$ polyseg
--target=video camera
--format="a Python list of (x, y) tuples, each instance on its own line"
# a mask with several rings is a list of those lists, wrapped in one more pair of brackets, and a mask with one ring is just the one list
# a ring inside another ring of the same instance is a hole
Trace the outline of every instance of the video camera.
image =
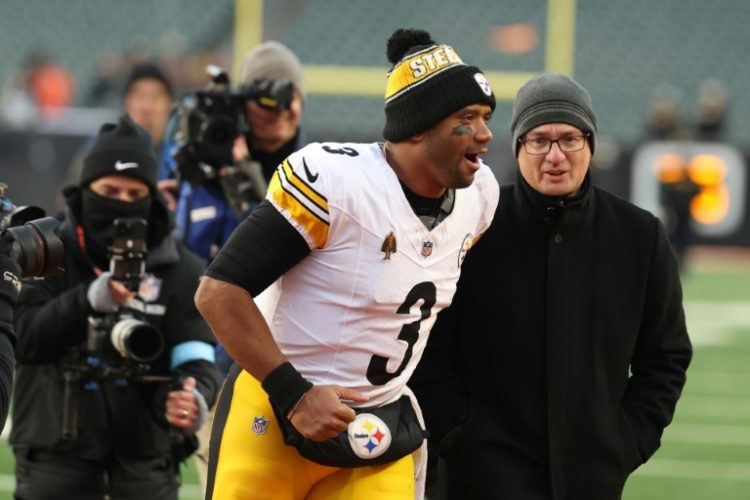
[(185, 99), (175, 107), (171, 120), (175, 126), (171, 135), (179, 146), (174, 154), (180, 176), (195, 186), (207, 179), (217, 179), (217, 169), (234, 164), (233, 149), (235, 139), (247, 130), (246, 101), (251, 100), (266, 108), (283, 110), (291, 107), (293, 96), (293, 84), (287, 79), (276, 80), (258, 79), (232, 93), (230, 87), (229, 75), (216, 65), (210, 65), (205, 69), (212, 78), (208, 86)]
[(59, 267), (64, 255), (64, 245), (54, 231), (58, 225), (58, 221), (52, 217), (46, 217), (43, 209), (33, 206), (26, 206), (16, 207), (10, 199), (5, 196), (9, 186), (0, 182), (0, 237), (10, 236), (12, 240), (11, 256), (18, 264), (21, 269), (22, 277), (45, 277), (60, 274), (63, 269)]
[[(144, 320), (142, 311), (134, 306), (123, 306), (117, 312), (105, 314), (94, 314), (89, 316), (86, 342), (73, 351), (63, 362), (64, 390), (62, 431), (63, 439), (76, 439), (78, 426), (78, 401), (81, 387), (88, 389), (96, 387), (99, 381), (108, 380), (132, 381), (136, 383), (153, 382), (170, 382), (172, 377), (148, 375), (151, 369), (150, 363), (157, 359), (164, 349), (164, 340), (160, 331)], [(111, 278), (122, 283), (131, 291), (138, 292), (145, 273), (147, 222), (140, 218), (120, 218), (114, 220), (114, 238), (109, 249)]]

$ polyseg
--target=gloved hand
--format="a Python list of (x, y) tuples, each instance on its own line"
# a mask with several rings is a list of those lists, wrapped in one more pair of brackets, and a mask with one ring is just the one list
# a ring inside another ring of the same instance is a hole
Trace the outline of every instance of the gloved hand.
[(101, 273), (90, 285), (87, 291), (87, 299), (93, 310), (102, 313), (112, 313), (117, 312), (119, 306), (112, 294), (109, 284), (111, 276), (111, 272), (107, 271)]
[(21, 283), (20, 279), (22, 274), (20, 266), (15, 259), (11, 256), (11, 252), (14, 239), (12, 234), (7, 231), (3, 231), (0, 235), (0, 296), (13, 305), (17, 303), (18, 298), (21, 288)]

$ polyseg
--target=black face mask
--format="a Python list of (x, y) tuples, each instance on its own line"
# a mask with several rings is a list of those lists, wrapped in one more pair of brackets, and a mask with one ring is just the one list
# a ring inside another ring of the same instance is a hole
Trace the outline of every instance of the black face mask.
[(134, 202), (125, 202), (101, 196), (88, 189), (83, 189), (82, 194), (82, 219), (81, 224), (84, 230), (86, 250), (93, 263), (101, 268), (108, 268), (108, 248), (112, 242), (114, 234), (114, 220), (118, 218), (142, 218), (148, 221), (153, 199), (149, 196)]

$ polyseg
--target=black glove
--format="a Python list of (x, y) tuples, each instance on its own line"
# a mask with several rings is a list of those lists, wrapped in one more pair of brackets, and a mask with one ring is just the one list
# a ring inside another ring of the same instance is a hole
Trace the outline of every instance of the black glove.
[(14, 240), (13, 234), (7, 231), (1, 231), (0, 236), (0, 297), (6, 300), (12, 305), (16, 305), (21, 288), (21, 283), (20, 278), (22, 274), (20, 266), (15, 259), (11, 256), (11, 252)]

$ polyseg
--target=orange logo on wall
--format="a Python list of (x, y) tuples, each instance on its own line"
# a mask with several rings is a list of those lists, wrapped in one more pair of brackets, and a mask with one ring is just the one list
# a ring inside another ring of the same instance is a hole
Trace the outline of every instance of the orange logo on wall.
[(689, 183), (697, 190), (690, 202), (690, 214), (697, 222), (708, 225), (715, 224), (721, 221), (727, 216), (730, 206), (730, 197), (729, 190), (725, 182), (727, 171), (724, 161), (719, 155), (703, 154), (696, 155), (687, 160), (683, 156), (676, 154), (664, 154), (656, 159), (656, 175), (660, 182), (667, 185), (676, 185), (682, 183)]

